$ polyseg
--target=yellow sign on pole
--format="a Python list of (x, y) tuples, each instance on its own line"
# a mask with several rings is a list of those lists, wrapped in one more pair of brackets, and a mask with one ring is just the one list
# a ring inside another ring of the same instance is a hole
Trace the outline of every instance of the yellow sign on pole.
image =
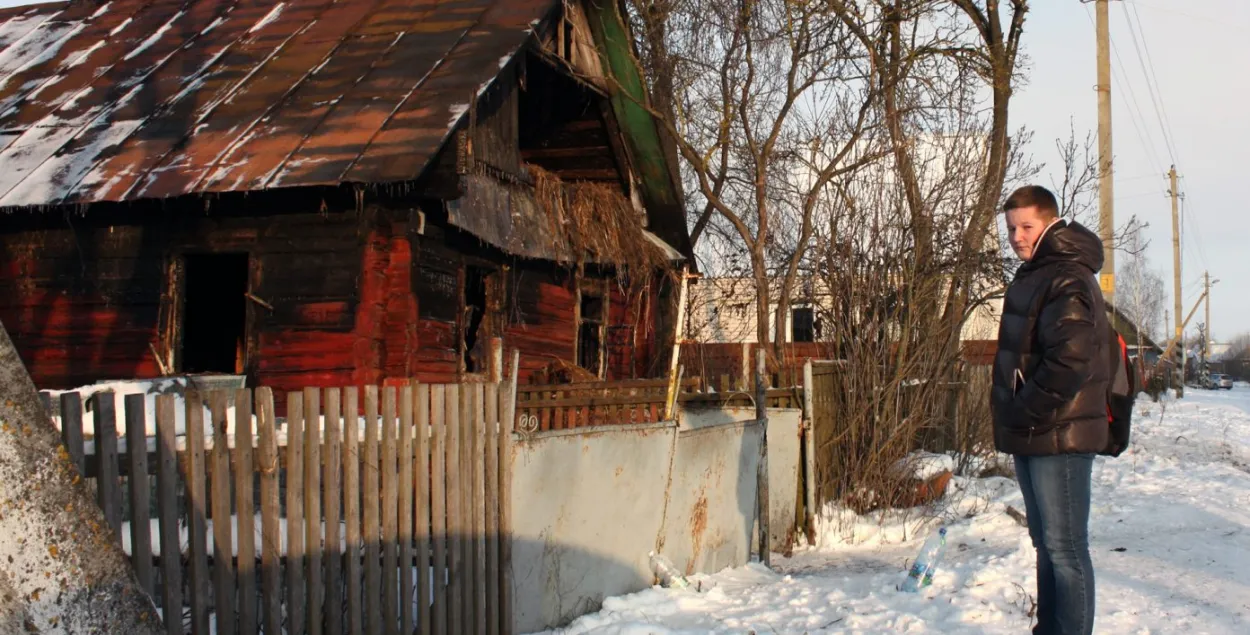
[(1113, 293), (1115, 289), (1115, 275), (1112, 273), (1104, 273), (1100, 275), (1100, 286), (1103, 293), (1108, 294)]

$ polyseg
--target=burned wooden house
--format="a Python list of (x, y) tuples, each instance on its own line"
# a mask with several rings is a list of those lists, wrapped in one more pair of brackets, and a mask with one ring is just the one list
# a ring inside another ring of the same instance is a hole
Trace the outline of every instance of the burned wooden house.
[(77, 0), (0, 12), (0, 318), (40, 388), (63, 388), (105, 379), (205, 373), (235, 374), (277, 389), (401, 380), (454, 381), (493, 370), (487, 343), (501, 337), (505, 349), (520, 349), (523, 381), (552, 365), (578, 366), (605, 380), (662, 374), (661, 354), (672, 323), (671, 264), (690, 255), (673, 152), (649, 108), (625, 23), (615, 3), (592, 0), (466, 0), (449, 4), (362, 0), (190, 0), (186, 2)]

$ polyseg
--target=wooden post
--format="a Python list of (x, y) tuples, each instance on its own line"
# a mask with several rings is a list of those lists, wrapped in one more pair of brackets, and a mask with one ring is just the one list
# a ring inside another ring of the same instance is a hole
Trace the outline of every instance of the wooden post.
[[(397, 536), (399, 547), (398, 557), (400, 582), (399, 602), (400, 618), (400, 633), (411, 635), (415, 629), (413, 607), (414, 603), (413, 558), (414, 480), (413, 475), (414, 387), (409, 383), (401, 388), (399, 394), (398, 463), (398, 501)], [(424, 564), (417, 569), (424, 574)]]
[[(504, 411), (499, 428), (500, 441), (499, 446), (499, 526), (500, 548), (499, 565), (501, 570), (500, 583), (500, 604), (501, 634), (508, 635), (514, 633), (514, 617), (512, 607), (513, 579), (512, 560), (512, 468), (513, 432), (516, 419), (516, 382), (515, 374), (512, 383), (506, 387), (506, 392), (500, 396)], [(516, 368), (518, 353), (514, 350), (513, 367)]]
[(324, 491), (326, 589), (326, 626), (325, 631), (327, 635), (341, 635), (343, 631), (342, 574), (342, 544), (340, 540), (340, 509), (342, 459), (341, 390), (333, 387), (325, 389), (325, 427), (324, 431), (325, 451), (323, 455), (324, 469), (323, 481)]
[(216, 633), (223, 635), (234, 635), (234, 620), (237, 614), (235, 606), (235, 574), (233, 568), (233, 530), (231, 516), (232, 503), (230, 469), (230, 456), (228, 440), (227, 395), (222, 391), (213, 391), (209, 395), (213, 436), (211, 490), (211, 514), (213, 521), (213, 573), (214, 605), (216, 617)]
[(399, 579), (398, 575), (397, 512), (398, 503), (396, 462), (397, 456), (396, 434), (397, 396), (395, 386), (385, 386), (382, 395), (383, 410), (381, 430), (382, 435), (379, 467), (381, 491), (381, 539), (383, 558), (381, 582), (382, 632), (388, 635), (398, 635), (399, 618), (398, 593)]
[(304, 426), (302, 392), (289, 392), (287, 403), (287, 437), (286, 504), (288, 548), (286, 562), (288, 633), (292, 635), (304, 635), (306, 624), (306, 607), (305, 564), (306, 560), (304, 514)]
[(432, 563), (434, 574), (432, 578), (432, 632), (439, 635), (446, 635), (448, 631), (448, 599), (446, 577), (448, 561), (447, 554), (446, 465), (446, 385), (432, 386), (430, 407), (431, 429), (430, 452), (430, 477), (431, 537), (433, 558)]
[(762, 346), (757, 350), (755, 379), (756, 417), (761, 430), (760, 456), (757, 473), (757, 509), (760, 562), (767, 567), (771, 567), (771, 560), (769, 511), (770, 499), (768, 475), (768, 419), (765, 399), (766, 395), (765, 381), (766, 363), (766, 353)]
[(238, 596), (238, 635), (256, 635), (258, 631), (258, 621), (255, 564), (255, 532), (253, 446), (254, 439), (252, 393), (251, 389), (238, 389), (235, 394), (235, 478), (235, 506), (237, 518), (238, 563), (236, 568)]
[(504, 369), (503, 348), (503, 338), (495, 337), (490, 339), (490, 360), (491, 358), (489, 381), (495, 384), (502, 382)]
[(186, 449), (184, 465), (184, 475), (187, 491), (188, 528), (190, 547), (190, 574), (191, 634), (196, 635), (208, 633), (209, 574), (207, 560), (207, 547), (205, 461), (205, 446), (203, 422), (203, 403), (200, 394), (190, 393), (186, 395)]
[(430, 511), (431, 492), (430, 487), (430, 454), (431, 440), (430, 417), (431, 410), (430, 386), (422, 384), (416, 386), (415, 408), (416, 432), (413, 440), (415, 456), (414, 500), (415, 511), (414, 534), (416, 545), (417, 578), (416, 583), (417, 613), (416, 624), (419, 635), (431, 635), (432, 626), (430, 605), (431, 589), (429, 570), (431, 566), (430, 533), (431, 516)]
[[(159, 395), (157, 399), (157, 418), (156, 423), (157, 445), (157, 501), (160, 533), (159, 538), (161, 554), (161, 599), (164, 610), (168, 611), (170, 607), (176, 607), (180, 619), (165, 619), (166, 635), (183, 635), (181, 619), (182, 593), (181, 558), (173, 555), (180, 554), (180, 535), (178, 523), (177, 502), (178, 475), (175, 428), (176, 422), (175, 397), (171, 395)], [(65, 402), (63, 394), (62, 401), (63, 407)]]
[(154, 579), (152, 561), (148, 466), (146, 423), (146, 396), (142, 394), (125, 395), (127, 455), (130, 470), (128, 478), (130, 496), (132, 552), (131, 561), (140, 584), (150, 595), (154, 591)]
[(680, 390), (678, 372), (681, 347), (684, 337), (684, 327), (686, 319), (686, 302), (689, 277), (688, 266), (682, 268), (677, 311), (677, 319), (674, 330), (674, 340), (669, 372), (669, 382), (667, 392), (668, 398), (665, 403), (670, 405), (665, 413), (665, 420), (671, 420), (673, 416), (671, 406), (675, 401), (675, 394)]
[(364, 634), (361, 557), (360, 468), (359, 442), (361, 429), (358, 402), (358, 389), (354, 386), (345, 388), (343, 410), (344, 414), (342, 459), (343, 463), (343, 513), (345, 520), (346, 543), (347, 547), (345, 572), (346, 582), (346, 631), (352, 635)]
[(741, 343), (741, 359), (740, 374), (738, 378), (739, 385), (739, 389), (743, 391), (750, 390), (752, 385), (751, 354), (750, 356), (751, 345), (748, 343)]
[(365, 386), (365, 433), (361, 451), (362, 461), (362, 493), (365, 570), (364, 597), (364, 632), (373, 635), (381, 634), (384, 630), (382, 624), (380, 552), (381, 529), (379, 515), (379, 460), (378, 435), (379, 429), (378, 414), (379, 410), (377, 385)]
[(278, 452), (276, 422), (272, 389), (262, 386), (256, 390), (259, 441), (257, 466), (260, 473), (261, 508), (262, 520), (262, 573), (261, 577), (262, 595), (262, 620), (264, 633), (281, 633), (282, 615), (281, 576), (281, 550), (282, 536), (280, 518), (279, 456)]
[(320, 390), (314, 387), (308, 387), (303, 390), (305, 425), (304, 485), (305, 489), (305, 549), (307, 565), (306, 579), (307, 627), (309, 635), (322, 635), (324, 622), (322, 598), (324, 597), (321, 491), (321, 452), (323, 429), (320, 404)]
[(97, 461), (97, 494), (98, 502), (112, 531), (112, 538), (120, 543), (121, 509), (119, 465), (115, 408), (115, 394), (110, 391), (103, 391), (93, 395), (95, 426), (95, 453)]
[(804, 367), (804, 411), (805, 421), (802, 432), (805, 451), (802, 456), (804, 473), (804, 505), (805, 509), (804, 520), (805, 529), (809, 537), (815, 537), (816, 498), (815, 494), (817, 489), (815, 477), (814, 414), (815, 410), (814, 379), (813, 364), (809, 358)]
[(60, 394), (60, 402), (62, 425), (62, 440), (81, 477), (86, 478), (84, 443), (82, 417), (83, 413), (82, 400), (80, 394), (76, 392)]

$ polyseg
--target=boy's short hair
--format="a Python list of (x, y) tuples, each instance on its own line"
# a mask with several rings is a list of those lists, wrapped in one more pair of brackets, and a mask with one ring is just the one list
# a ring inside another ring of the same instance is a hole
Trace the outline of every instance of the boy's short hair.
[(1044, 187), (1036, 185), (1028, 185), (1016, 189), (1006, 200), (1003, 206), (1004, 212), (1029, 207), (1036, 207), (1041, 215), (1047, 219), (1053, 219), (1059, 216), (1058, 204), (1054, 194)]

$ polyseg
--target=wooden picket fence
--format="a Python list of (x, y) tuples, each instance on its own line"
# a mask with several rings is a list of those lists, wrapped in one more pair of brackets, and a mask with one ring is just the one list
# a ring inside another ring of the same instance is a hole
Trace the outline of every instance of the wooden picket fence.
[[(663, 420), (667, 398), (668, 381), (661, 379), (543, 385), (523, 385), (518, 387), (516, 426), (523, 432), (532, 432), (606, 425), (620, 425), (657, 422)], [(677, 398), (680, 403), (697, 407), (754, 407), (754, 389), (736, 390), (725, 375), (718, 390), (713, 390), (703, 378), (693, 377), (683, 380)], [(768, 408), (802, 408), (803, 396), (801, 388), (767, 388), (765, 395)]]
[(274, 397), (268, 388), (185, 396), (185, 434), (176, 434), (178, 404), (174, 395), (157, 396), (154, 426), (148, 426), (144, 395), (125, 396), (125, 451), (119, 451), (114, 393), (94, 393), (88, 401), (94, 420), (93, 439), (84, 440), (82, 396), (77, 393), (61, 394), (57, 407), (44, 395), (51, 412), (59, 417), (65, 447), (94, 491), (108, 523), (128, 547), (137, 577), (162, 609), (167, 634), (237, 635), (274, 634), (307, 635), (511, 633), (510, 475), (512, 402), (507, 384), (419, 385), (309, 389), (287, 394), (285, 423), (275, 418)]
[[(519, 386), (517, 393), (517, 424), (522, 431), (529, 432), (598, 426), (656, 422), (663, 419), (667, 398), (668, 381), (662, 379)], [(682, 390), (692, 390), (698, 386), (697, 380), (682, 381)]]

